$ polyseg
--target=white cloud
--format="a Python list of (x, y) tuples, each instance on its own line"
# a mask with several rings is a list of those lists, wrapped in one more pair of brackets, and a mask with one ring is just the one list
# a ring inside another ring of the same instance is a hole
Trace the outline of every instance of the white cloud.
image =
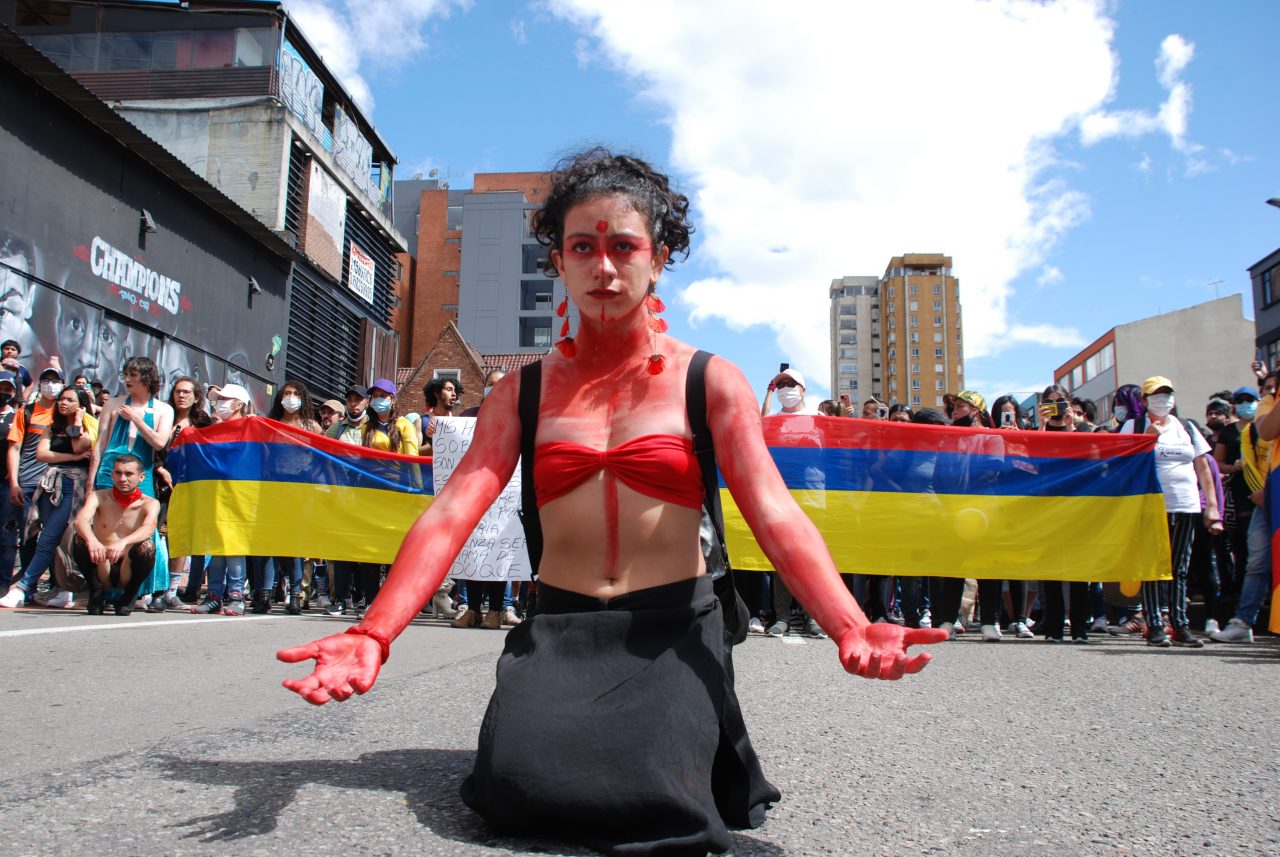
[(1052, 265), (1048, 265), (1043, 268), (1041, 273), (1036, 279), (1037, 284), (1043, 287), (1061, 282), (1064, 278), (1064, 273), (1057, 267)]
[[(1162, 132), (1168, 136), (1174, 149), (1186, 156), (1188, 173), (1192, 175), (1208, 170), (1209, 164), (1200, 157), (1203, 147), (1187, 139), (1188, 124), (1192, 106), (1192, 87), (1181, 78), (1194, 56), (1195, 46), (1176, 33), (1164, 38), (1155, 63), (1157, 80), (1168, 93), (1166, 100), (1155, 113), (1136, 109), (1111, 111), (1099, 110), (1087, 116), (1081, 124), (1081, 138), (1085, 145), (1091, 145), (1111, 137), (1137, 138), (1148, 134)], [(1114, 96), (1114, 80), (1109, 99)], [(1149, 165), (1149, 158), (1143, 161)]]
[(470, 0), (301, 0), (286, 0), (286, 10), (318, 53), (363, 110), (372, 112), (374, 99), (362, 69), (370, 63), (395, 66), (411, 59), (427, 47), (422, 31), (424, 26), (432, 17), (447, 17), (452, 7), (469, 8)]
[(880, 274), (891, 257), (908, 251), (950, 253), (961, 283), (968, 357), (992, 354), (1015, 342), (1076, 343), (1078, 333), (1017, 323), (1006, 310), (1015, 278), (1039, 266), (1060, 236), (1089, 215), (1088, 198), (1045, 175), (1056, 164), (1050, 144), (1055, 137), (1076, 131), (1082, 118), (1098, 111), (1112, 90), (1112, 25), (1104, 3), (1083, 0), (959, 2), (831, 3), (799, 13), (793, 5), (721, 0), (682, 5), (673, 0), (625, 5), (602, 0), (552, 0), (550, 7), (592, 36), (591, 58), (613, 63), (642, 84), (645, 96), (665, 112), (673, 133), (672, 167), (690, 180), (703, 242), (700, 249), (718, 275), (690, 284), (681, 297), (694, 320), (716, 318), (735, 328), (766, 324), (775, 331), (781, 350), (817, 376), (829, 366), (827, 288), (834, 276)]
[(525, 22), (521, 19), (513, 19), (510, 23), (510, 28), (513, 38), (517, 44), (523, 45), (527, 43), (527, 36), (525, 30)]

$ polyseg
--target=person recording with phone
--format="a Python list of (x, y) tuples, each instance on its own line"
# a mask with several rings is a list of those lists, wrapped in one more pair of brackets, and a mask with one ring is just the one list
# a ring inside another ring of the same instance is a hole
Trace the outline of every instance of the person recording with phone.
[(890, 408), (883, 402), (873, 396), (865, 401), (862, 406), (861, 417), (865, 419), (887, 420), (889, 417)]
[(779, 372), (769, 383), (762, 406), (761, 417), (769, 416), (773, 397), (776, 392), (778, 402), (781, 407), (779, 414), (792, 415), (817, 415), (820, 411), (815, 407), (805, 407), (805, 377), (797, 370), (791, 369), (788, 364), (782, 363)]
[[(1072, 412), (1070, 395), (1062, 385), (1051, 385), (1043, 391), (1038, 409), (1040, 431), (1077, 431)], [(1044, 635), (1046, 642), (1062, 642), (1066, 612), (1062, 580), (1043, 580), (1039, 586), (1043, 613), (1040, 630)], [(1076, 643), (1087, 643), (1091, 614), (1088, 582), (1069, 582), (1068, 593), (1072, 641)]]

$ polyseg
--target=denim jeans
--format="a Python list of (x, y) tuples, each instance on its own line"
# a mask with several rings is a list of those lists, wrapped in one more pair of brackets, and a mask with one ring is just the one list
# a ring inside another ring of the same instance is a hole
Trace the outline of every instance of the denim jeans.
[(1256, 622), (1259, 611), (1271, 587), (1272, 573), (1270, 534), (1265, 515), (1262, 509), (1256, 509), (1251, 517), (1247, 534), (1248, 556), (1238, 604), (1235, 617), (1251, 626)]
[(19, 538), (23, 521), (23, 507), (14, 505), (11, 500), (7, 485), (0, 492), (0, 591), (6, 591), (16, 576), (15, 564), (17, 560)]
[(50, 493), (42, 493), (38, 502), (38, 510), (42, 526), (39, 537), (33, 549), (31, 558), (24, 568), (18, 585), (27, 593), (34, 593), (40, 579), (47, 570), (53, 580), (52, 567), (57, 549), (70, 522), (75, 488), (74, 479), (70, 476), (63, 476), (61, 502), (55, 507)]
[(300, 559), (287, 557), (249, 557), (253, 575), (252, 585), (254, 590), (272, 591), (283, 569), (291, 594), (300, 594), (302, 590), (302, 569)]
[(223, 600), (233, 596), (243, 597), (245, 578), (245, 558), (241, 556), (214, 556), (206, 567), (208, 594)]

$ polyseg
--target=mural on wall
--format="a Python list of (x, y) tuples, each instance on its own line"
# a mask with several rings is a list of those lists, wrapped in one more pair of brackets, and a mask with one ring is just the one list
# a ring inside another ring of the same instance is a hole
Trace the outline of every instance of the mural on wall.
[(286, 41), (281, 52), (279, 65), (281, 98), (290, 109), (317, 137), (323, 140), (328, 136), (322, 120), (323, 100), (323, 85), (319, 78), (310, 68), (298, 53), (295, 47)]
[(345, 230), (347, 194), (342, 186), (316, 161), (311, 160), (307, 190), (306, 217), (303, 240), (303, 249), (316, 265), (336, 279), (340, 281), (342, 273), (342, 243)]

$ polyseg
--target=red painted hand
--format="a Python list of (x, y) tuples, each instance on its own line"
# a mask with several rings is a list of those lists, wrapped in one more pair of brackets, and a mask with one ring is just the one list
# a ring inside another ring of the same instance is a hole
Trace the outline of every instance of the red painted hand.
[(855, 626), (850, 629), (839, 643), (839, 657), (847, 672), (866, 678), (896, 680), (907, 674), (920, 672), (933, 657), (927, 652), (908, 657), (906, 650), (909, 646), (943, 642), (949, 637), (943, 629), (912, 629), (888, 623)]
[(322, 705), (331, 700), (344, 701), (354, 694), (363, 694), (372, 687), (379, 673), (381, 664), (381, 649), (378, 643), (369, 637), (352, 634), (336, 634), (305, 645), (279, 651), (276, 658), (286, 663), (296, 663), (316, 659), (316, 667), (310, 675), (300, 679), (286, 679), (283, 683), (284, 687), (295, 692), (314, 705)]

